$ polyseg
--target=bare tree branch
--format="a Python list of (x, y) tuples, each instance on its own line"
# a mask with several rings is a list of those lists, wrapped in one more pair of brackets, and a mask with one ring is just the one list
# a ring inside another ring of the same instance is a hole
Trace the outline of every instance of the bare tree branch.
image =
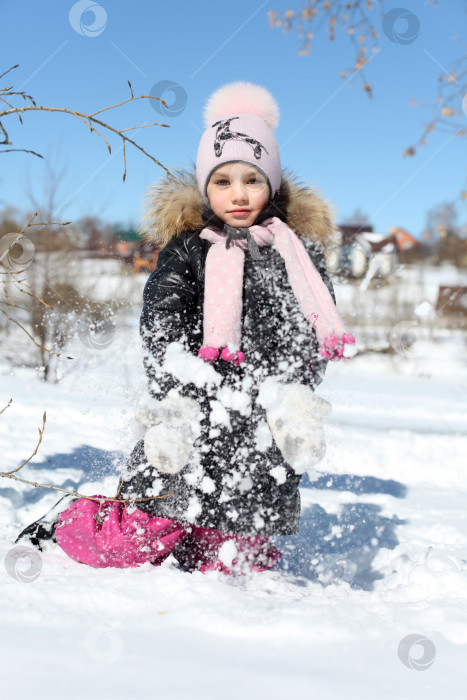
[[(156, 99), (163, 103), (166, 108), (167, 106), (166, 102), (162, 98), (143, 95), (135, 98), (132, 90), (131, 85), (128, 80), (130, 87), (132, 97), (128, 99), (114, 105), (109, 106), (102, 109), (94, 112), (88, 116), (93, 117), (96, 115), (108, 110), (113, 109), (119, 106), (121, 106), (127, 103), (138, 99), (147, 98), (152, 99)], [(169, 126), (164, 124), (158, 124), (161, 126)]]
[(23, 152), (32, 154), (38, 157), (43, 159), (42, 155), (37, 153), (34, 151), (27, 149), (3, 149), (0, 151), (1, 153), (10, 152)]
[[(81, 498), (98, 502), (111, 502), (130, 503), (153, 500), (166, 498), (174, 496), (172, 494), (166, 494), (162, 496), (157, 496), (133, 499), (123, 499), (104, 497), (98, 497), (88, 496), (75, 491), (51, 485), (44, 484), (24, 479), (14, 474), (21, 469), (36, 455), (42, 440), (45, 429), (46, 417), (46, 412), (44, 412), (43, 419), (42, 428), (39, 428), (39, 438), (35, 448), (31, 455), (19, 466), (15, 469), (5, 472), (0, 472), (0, 477), (9, 478), (33, 486), (55, 490)], [(12, 404), (12, 398), (9, 402), (0, 412), (0, 414)], [(121, 489), (119, 488), (117, 495)]]
[[(96, 124), (122, 138), (124, 166), (123, 182), (126, 178), (126, 155), (125, 150), (126, 142), (131, 144), (158, 165), (170, 176), (171, 172), (159, 161), (140, 146), (132, 139), (123, 133), (136, 128), (140, 129), (155, 125), (168, 128), (169, 125), (161, 123), (144, 124), (138, 127), (132, 127), (124, 129), (117, 129), (94, 117), (96, 115), (106, 111), (140, 99), (153, 99), (158, 100), (167, 106), (162, 98), (149, 95), (134, 96), (131, 84), (128, 80), (131, 97), (118, 103), (89, 114), (66, 108), (58, 107), (47, 107), (36, 104), (32, 97), (25, 93), (12, 91), (10, 87), (0, 88), (0, 100), (8, 104), (11, 108), (0, 111), (0, 118), (17, 115), (22, 124), (22, 114), (28, 111), (36, 111), (59, 112), (72, 115), (84, 123), (106, 143), (109, 153), (111, 153), (111, 146), (100, 131), (96, 128)], [(22, 107), (11, 107), (5, 96), (18, 95), (32, 103)], [(0, 142), (0, 145), (13, 145), (5, 128), (0, 121), (0, 127), (5, 139)], [(35, 155), (41, 157), (38, 153), (24, 149), (0, 149), (0, 153), (16, 151), (30, 152)]]
[(1, 472), (0, 475), (3, 476), (9, 476), (18, 471), (22, 468), (31, 460), (33, 456), (35, 456), (42, 441), (43, 434), (45, 429), (46, 417), (46, 413), (44, 410), (42, 428), (39, 428), (39, 438), (35, 448), (33, 452), (20, 466), (15, 469), (8, 472)]
[(456, 132), (456, 136), (465, 137), (467, 132), (464, 124), (465, 120), (462, 110), (462, 102), (467, 92), (467, 44), (459, 39), (464, 52), (448, 66), (448, 70), (444, 70), (438, 77), (438, 94), (434, 104), (426, 104), (414, 99), (410, 102), (411, 106), (420, 106), (432, 109), (432, 116), (418, 141), (405, 149), (403, 156), (414, 156), (419, 146), (425, 146), (428, 135), (435, 130), (447, 133)]
[(2, 74), (0, 75), (0, 79), (4, 77), (6, 74), (15, 69), (19, 67), (19, 64), (17, 64), (11, 67), (6, 71)]
[(107, 502), (131, 503), (146, 501), (169, 498), (174, 496), (174, 494), (167, 494), (160, 496), (156, 496), (143, 498), (129, 499), (120, 499), (109, 497), (96, 497), (90, 496), (71, 490), (51, 485), (44, 484), (24, 479), (8, 473), (0, 472), (0, 477), (10, 478), (16, 481), (37, 487), (50, 489), (51, 490), (55, 490), (81, 498), (82, 498), (100, 503)]
[(380, 17), (384, 16), (384, 6), (385, 0), (354, 0), (350, 1), (324, 0), (307, 0), (306, 4), (297, 10), (289, 9), (283, 12), (271, 10), (268, 14), (270, 28), (281, 28), (285, 34), (293, 30), (303, 39), (303, 43), (298, 52), (300, 56), (306, 56), (311, 53), (312, 41), (325, 22), (327, 22), (328, 40), (334, 40), (336, 31), (340, 29), (345, 32), (353, 45), (355, 54), (355, 61), (353, 66), (341, 71), (341, 78), (346, 79), (351, 72), (356, 71), (361, 79), (363, 88), (368, 96), (372, 97), (372, 86), (364, 76), (363, 67), (369, 63), (367, 41), (372, 43), (371, 49), (374, 54), (379, 51), (378, 41), (379, 34), (375, 27), (371, 13), (377, 6), (381, 7)]
[[(285, 33), (295, 31), (304, 41), (298, 52), (302, 57), (311, 54), (312, 41), (326, 23), (329, 40), (334, 40), (337, 30), (347, 35), (354, 47), (355, 61), (353, 67), (340, 71), (341, 78), (345, 79), (354, 71), (360, 74), (363, 89), (369, 97), (373, 97), (373, 87), (364, 76), (363, 68), (369, 63), (367, 43), (372, 43), (371, 50), (374, 54), (379, 51), (379, 33), (376, 28), (385, 17), (385, 0), (307, 0), (299, 3), (299, 9), (288, 9), (284, 11), (268, 11), (270, 29), (279, 28)], [(422, 106), (432, 109), (432, 115), (418, 141), (404, 149), (402, 156), (414, 156), (420, 146), (426, 145), (427, 136), (435, 130), (448, 132), (460, 137), (467, 137), (464, 115), (467, 90), (467, 45), (457, 37), (452, 37), (458, 40), (462, 47), (461, 54), (438, 78), (439, 85), (436, 103), (426, 105), (412, 99), (411, 106)], [(439, 10), (440, 4), (435, 0), (426, 0), (434, 10)], [(460, 194), (461, 200), (467, 200), (467, 185)]]
[(0, 409), (0, 414), (2, 414), (11, 404), (13, 400), (14, 399), (10, 399), (7, 405), (1, 410)]

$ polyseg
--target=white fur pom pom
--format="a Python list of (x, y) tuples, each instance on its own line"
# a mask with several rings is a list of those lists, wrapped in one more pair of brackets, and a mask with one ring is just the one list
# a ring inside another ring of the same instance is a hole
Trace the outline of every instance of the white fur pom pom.
[(275, 129), (279, 122), (279, 109), (274, 97), (263, 87), (247, 82), (239, 81), (225, 85), (214, 92), (209, 99), (204, 110), (206, 128), (219, 119), (240, 114), (249, 114), (258, 116), (263, 119), (271, 129)]

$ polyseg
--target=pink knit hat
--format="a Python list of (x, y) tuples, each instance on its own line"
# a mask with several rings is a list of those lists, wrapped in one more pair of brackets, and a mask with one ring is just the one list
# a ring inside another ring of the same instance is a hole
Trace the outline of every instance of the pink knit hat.
[(246, 82), (234, 82), (221, 87), (211, 95), (206, 106), (204, 115), (207, 128), (200, 140), (197, 156), (196, 173), (199, 189), (205, 198), (207, 185), (213, 171), (223, 164), (240, 161), (255, 166), (268, 178), (272, 198), (281, 185), (281, 167), (279, 149), (273, 131), (278, 126), (279, 114), (278, 106), (271, 94), (263, 87)]

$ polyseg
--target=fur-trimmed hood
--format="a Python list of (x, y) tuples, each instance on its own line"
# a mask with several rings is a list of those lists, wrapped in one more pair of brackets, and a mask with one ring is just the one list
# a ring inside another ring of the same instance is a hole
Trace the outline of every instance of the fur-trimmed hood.
[[(146, 197), (144, 218), (140, 232), (145, 241), (160, 247), (165, 245), (175, 236), (187, 231), (201, 231), (206, 224), (206, 208), (199, 190), (194, 171), (177, 170), (175, 174), (165, 177), (149, 188)], [(325, 250), (337, 245), (338, 231), (335, 221), (334, 207), (328, 203), (315, 188), (304, 186), (291, 171), (283, 171), (280, 192), (286, 222), (295, 233), (322, 245)]]

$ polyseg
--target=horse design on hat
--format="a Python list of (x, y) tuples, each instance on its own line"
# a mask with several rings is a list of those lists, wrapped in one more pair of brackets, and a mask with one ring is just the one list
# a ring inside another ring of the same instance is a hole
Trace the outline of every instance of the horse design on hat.
[(230, 131), (230, 124), (234, 119), (238, 119), (240, 117), (231, 117), (231, 118), (220, 120), (212, 124), (212, 128), (217, 127), (214, 144), (214, 150), (217, 157), (221, 157), (224, 143), (229, 140), (242, 141), (247, 143), (252, 147), (255, 158), (259, 160), (262, 155), (262, 149), (264, 149), (267, 154), (268, 152), (264, 145), (256, 139), (242, 132), (234, 132)]

